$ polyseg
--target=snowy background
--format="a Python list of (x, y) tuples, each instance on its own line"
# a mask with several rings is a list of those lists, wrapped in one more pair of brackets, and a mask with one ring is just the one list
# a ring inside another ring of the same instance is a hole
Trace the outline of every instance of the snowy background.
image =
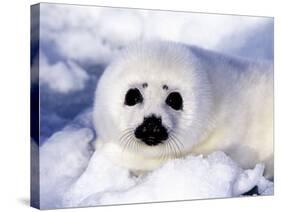
[[(91, 118), (91, 108), (94, 101), (93, 97), (97, 81), (113, 57), (128, 43), (141, 39), (145, 40), (158, 39), (177, 41), (235, 56), (255, 60), (273, 60), (273, 18), (222, 15), (165, 11), (123, 9), (66, 5), (40, 4), (40, 49), (32, 47), (31, 64), (35, 64), (40, 60), (40, 141), (41, 207), (46, 208), (83, 205), (110, 204), (150, 201), (238, 196), (244, 192), (259, 184), (260, 193), (272, 194), (272, 184), (262, 177), (263, 166), (259, 165), (253, 170), (244, 171), (222, 153), (216, 153), (205, 159), (198, 156), (192, 156), (184, 160), (168, 164), (144, 179), (136, 179), (129, 176), (127, 170), (117, 170), (102, 159), (102, 166), (108, 168), (111, 172), (100, 174), (103, 178), (120, 174), (115, 183), (110, 185), (94, 173), (86, 173), (84, 182), (80, 180), (82, 174), (87, 167), (93, 152), (92, 144), (96, 138)], [(178, 180), (178, 188), (189, 188), (189, 190), (181, 190), (168, 183), (163, 188), (167, 173), (171, 173), (169, 178)], [(182, 179), (177, 179), (179, 168), (183, 170)], [(196, 177), (202, 181), (195, 181), (190, 173), (197, 173)], [(209, 178), (202, 176), (203, 172), (208, 173)], [(31, 23), (39, 26), (38, 19)], [(163, 193), (172, 193), (172, 195), (163, 195)], [(32, 78), (33, 85), (37, 81)], [(91, 159), (100, 157), (95, 155)]]

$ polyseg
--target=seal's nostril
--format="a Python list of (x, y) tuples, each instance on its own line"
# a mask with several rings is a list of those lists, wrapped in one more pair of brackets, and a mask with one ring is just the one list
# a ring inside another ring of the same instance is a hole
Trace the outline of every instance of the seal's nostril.
[(156, 126), (153, 128), (153, 133), (159, 133), (160, 132), (160, 128)]
[(147, 128), (145, 127), (144, 126), (142, 130), (144, 134), (146, 131), (147, 133)]

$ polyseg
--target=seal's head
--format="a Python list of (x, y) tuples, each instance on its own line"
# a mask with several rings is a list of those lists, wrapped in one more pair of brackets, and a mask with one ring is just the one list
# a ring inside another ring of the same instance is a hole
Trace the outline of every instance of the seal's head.
[(103, 74), (99, 82), (97, 87), (94, 105), (94, 123), (98, 139), (103, 143), (112, 142), (118, 145), (127, 151), (140, 155), (145, 158), (171, 158), (186, 154), (204, 133), (209, 116), (211, 104), (208, 79), (190, 48), (179, 43), (163, 42), (152, 42), (144, 43), (140, 42), (132, 45), (125, 49), (117, 59), (109, 65)]

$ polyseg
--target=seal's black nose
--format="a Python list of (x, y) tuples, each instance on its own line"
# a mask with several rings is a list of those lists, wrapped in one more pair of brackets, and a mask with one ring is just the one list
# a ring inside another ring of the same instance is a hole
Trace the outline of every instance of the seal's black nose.
[(154, 116), (156, 115), (152, 115), (148, 117), (145, 117), (143, 123), (136, 128), (135, 131), (135, 137), (139, 139), (145, 143), (150, 146), (152, 146), (156, 145), (160, 143), (168, 138), (168, 134), (167, 130), (162, 124), (162, 119), (159, 117)]

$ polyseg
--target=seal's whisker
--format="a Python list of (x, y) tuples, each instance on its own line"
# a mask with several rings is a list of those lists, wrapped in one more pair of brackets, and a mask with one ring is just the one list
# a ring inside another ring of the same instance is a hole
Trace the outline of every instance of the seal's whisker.
[(173, 131), (175, 130), (172, 130), (170, 135), (180, 144), (183, 149), (184, 147), (184, 146), (181, 140), (177, 137), (175, 132)]
[(175, 145), (176, 143), (178, 150), (179, 150), (181, 155), (182, 151), (182, 150), (184, 147), (183, 143), (176, 137), (177, 136), (172, 133), (171, 134), (171, 135), (171, 136), (175, 142)]
[(129, 141), (128, 150), (129, 148), (132, 152), (133, 151), (133, 147), (135, 143), (134, 138), (131, 134), (131, 136)]
[(119, 140), (121, 145), (124, 145), (124, 142), (126, 142), (127, 138), (131, 136), (131, 133), (129, 132), (127, 133), (120, 138), (120, 140)]
[(181, 156), (182, 154), (182, 150), (184, 147), (183, 143), (177, 138), (173, 130), (171, 130), (170, 135), (171, 139), (176, 147), (178, 151), (179, 156), (178, 154), (177, 157)]
[(172, 142), (171, 143), (175, 150), (174, 153), (175, 151), (174, 158), (176, 158), (178, 157), (178, 148), (174, 139), (171, 139)]
[(171, 137), (170, 141), (170, 145), (171, 145), (173, 150), (173, 154), (171, 156), (173, 159), (175, 157), (176, 153), (173, 143), (173, 139)]
[(130, 135), (128, 135), (124, 140), (123, 138), (123, 143), (125, 143), (121, 146), (123, 146), (122, 152), (124, 152), (126, 150), (128, 143), (130, 139)]
[(171, 139), (169, 140), (172, 142), (168, 142), (172, 152), (172, 155), (176, 155), (176, 150), (173, 144), (173, 140)]
[(167, 141), (166, 146), (164, 154), (165, 152), (164, 157), (165, 161), (168, 157), (170, 150), (171, 152), (169, 141), (168, 143)]
[(165, 143), (164, 148), (162, 151), (163, 155), (162, 158), (163, 156), (163, 160), (166, 160), (168, 155), (167, 153), (169, 150), (168, 146), (169, 147), (168, 143)]

